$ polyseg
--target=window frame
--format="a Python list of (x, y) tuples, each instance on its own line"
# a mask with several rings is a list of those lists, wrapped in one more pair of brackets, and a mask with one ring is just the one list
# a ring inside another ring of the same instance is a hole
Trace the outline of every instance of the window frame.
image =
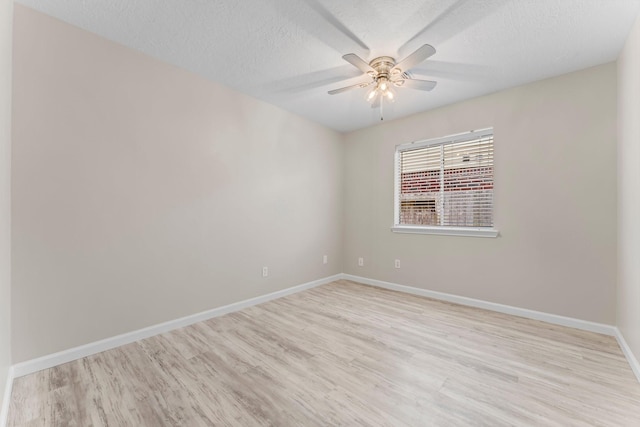
[[(458, 143), (480, 138), (491, 135), (493, 138), (494, 132), (492, 127), (491, 127), (437, 138), (416, 141), (408, 143), (400, 144), (395, 147), (394, 164), (394, 221), (391, 230), (396, 233), (443, 235), (463, 236), (472, 237), (487, 237), (494, 238), (499, 235), (499, 230), (495, 228), (495, 224), (491, 227), (462, 227), (427, 225), (400, 224), (400, 193), (401, 186), (400, 157), (401, 153), (405, 151), (418, 149), (436, 145), (444, 146), (446, 144)], [(495, 205), (492, 204), (492, 214), (495, 213)]]

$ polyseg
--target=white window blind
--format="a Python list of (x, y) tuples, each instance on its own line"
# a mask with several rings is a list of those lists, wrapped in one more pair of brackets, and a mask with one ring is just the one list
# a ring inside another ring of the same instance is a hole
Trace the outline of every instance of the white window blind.
[(396, 148), (396, 173), (395, 226), (452, 227), (493, 228), (493, 200), (494, 168), (493, 133), (492, 128), (433, 140), (401, 145)]

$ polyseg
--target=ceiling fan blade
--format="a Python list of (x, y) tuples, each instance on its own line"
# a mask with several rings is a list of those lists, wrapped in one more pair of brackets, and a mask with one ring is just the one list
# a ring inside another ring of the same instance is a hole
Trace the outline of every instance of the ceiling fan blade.
[(365, 83), (360, 83), (336, 89), (328, 91), (328, 94), (332, 95), (335, 94), (341, 93), (349, 90), (359, 88), (363, 88), (368, 86), (374, 82), (372, 81), (373, 82)]
[(430, 91), (438, 84), (434, 81), (415, 79), (404, 79), (404, 84), (403, 82), (402, 87), (406, 87), (419, 90)]
[(391, 74), (399, 74), (403, 72), (407, 71), (416, 65), (422, 62), (431, 56), (436, 52), (435, 48), (428, 44), (425, 44), (394, 66), (391, 70)]
[(367, 62), (355, 54), (349, 53), (350, 54), (345, 54), (342, 58), (356, 67), (365, 73), (372, 73), (377, 74), (376, 70), (370, 66)]

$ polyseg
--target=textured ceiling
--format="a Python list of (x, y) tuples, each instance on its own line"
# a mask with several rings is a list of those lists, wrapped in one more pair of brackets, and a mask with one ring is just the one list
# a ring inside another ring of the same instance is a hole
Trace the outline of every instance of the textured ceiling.
[(437, 80), (438, 86), (430, 92), (399, 88), (396, 103), (385, 106), (385, 121), (510, 87), (616, 60), (640, 7), (640, 0), (225, 0), (17, 0), (21, 3), (67, 22), (191, 71), (340, 131), (359, 129), (380, 122), (380, 112), (371, 108), (365, 100), (366, 88), (331, 96), (326, 91), (362, 81), (361, 72), (340, 58), (347, 53), (355, 53), (366, 60), (385, 55), (401, 59), (426, 42), (436, 48), (436, 54), (412, 70), (413, 77)]

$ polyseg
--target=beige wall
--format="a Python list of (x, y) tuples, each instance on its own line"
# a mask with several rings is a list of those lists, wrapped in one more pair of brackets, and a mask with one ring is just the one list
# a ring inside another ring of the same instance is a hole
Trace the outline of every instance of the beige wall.
[[(306, 120), (16, 4), (14, 46), (13, 247), (13, 347), (14, 363), (263, 294), (341, 272), (342, 170), (342, 136)], [(270, 268), (270, 277), (261, 278), (262, 265)], [(327, 254), (330, 262), (323, 266), (322, 255)]]
[(618, 105), (619, 117), (618, 186), (619, 198), (618, 213), (619, 217), (618, 244), (619, 261), (617, 302), (618, 302), (617, 324), (625, 339), (637, 358), (640, 358), (640, 225), (638, 221), (640, 217), (640, 18), (639, 16), (618, 61)]
[(11, 254), (10, 238), (11, 230), (11, 198), (10, 194), (11, 184), (11, 90), (12, 60), (11, 56), (12, 38), (12, 14), (13, 4), (12, 0), (0, 0), (0, 406), (2, 401), (8, 372), (11, 364), (11, 332), (10, 328), (11, 298)]
[[(342, 136), (305, 120), (20, 6), (16, 6), (14, 74), (13, 222), (13, 359), (14, 363), (341, 272), (609, 324), (615, 321), (616, 247), (616, 66), (609, 64), (493, 94)], [(390, 231), (393, 219), (393, 152), (396, 144), (489, 126), (495, 127), (496, 162), (495, 221), (502, 234), (496, 239), (395, 234)], [(270, 278), (259, 277), (262, 265), (270, 266)], [(396, 257), (402, 260), (402, 269), (392, 268)], [(322, 254), (329, 254), (329, 265), (321, 265)], [(356, 266), (358, 256), (365, 257), (365, 267)]]
[[(504, 91), (348, 134), (345, 147), (345, 175), (344, 272), (350, 274), (598, 322), (613, 324), (615, 320), (616, 246), (616, 67), (612, 63)], [(491, 126), (495, 129), (495, 224), (502, 234), (496, 239), (446, 236), (397, 234), (390, 231), (393, 220), (393, 161), (395, 144), (442, 136)], [(364, 268), (356, 265), (359, 256), (366, 258)], [(395, 258), (401, 259), (401, 269), (394, 269)]]

